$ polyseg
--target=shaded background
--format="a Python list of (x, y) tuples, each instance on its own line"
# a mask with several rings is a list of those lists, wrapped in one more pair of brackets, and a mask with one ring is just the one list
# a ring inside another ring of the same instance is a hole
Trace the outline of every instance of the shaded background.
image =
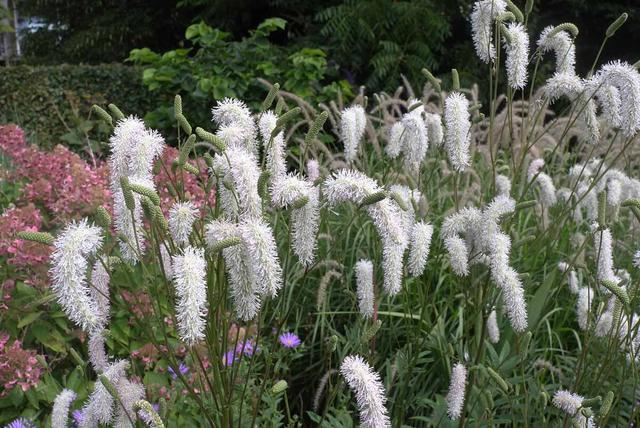
[[(285, 89), (322, 102), (340, 93), (348, 99), (359, 85), (367, 85), (367, 93), (396, 90), (403, 75), (414, 85), (422, 84), (421, 68), (426, 67), (447, 80), (449, 69), (459, 68), (463, 85), (485, 82), (486, 66), (478, 61), (471, 44), (469, 17), (474, 0), (262, 0), (182, 0), (178, 1), (108, 0), (0, 0), (5, 9), (14, 12), (19, 36), (20, 54), (4, 61), (12, 66), (0, 68), (0, 122), (19, 121), (39, 144), (52, 145), (62, 140), (69, 144), (79, 143), (83, 133), (94, 126), (85, 119), (90, 103), (114, 102), (126, 110), (143, 115), (152, 126), (163, 128), (170, 115), (169, 102), (174, 93), (182, 93), (198, 121), (205, 120), (213, 100), (226, 96), (234, 96), (256, 104), (264, 95), (264, 86), (257, 82), (258, 77), (280, 83)], [(577, 71), (584, 75), (590, 69), (608, 25), (623, 12), (629, 13), (629, 19), (605, 48), (600, 62), (618, 58), (634, 63), (640, 56), (640, 2), (636, 0), (537, 0), (528, 26), (533, 45), (542, 27), (568, 21), (575, 23), (581, 31), (577, 39)], [(268, 18), (281, 18), (261, 26)], [(514, 0), (523, 9), (525, 0)], [(3, 20), (11, 27), (13, 18)], [(542, 77), (550, 69), (542, 68)]]

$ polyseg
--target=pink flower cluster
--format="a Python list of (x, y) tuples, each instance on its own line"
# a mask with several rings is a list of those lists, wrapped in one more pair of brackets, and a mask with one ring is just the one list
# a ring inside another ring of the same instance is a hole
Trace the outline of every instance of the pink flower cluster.
[(43, 151), (35, 146), (26, 144), (23, 131), (14, 125), (0, 126), (0, 149), (10, 158), (14, 169), (9, 173), (9, 178), (24, 181), (23, 199), (44, 207), (50, 214), (53, 222), (63, 224), (71, 219), (75, 219), (92, 214), (99, 205), (105, 205), (109, 199), (110, 193), (108, 189), (108, 170), (105, 162), (94, 168), (64, 146), (58, 145), (50, 152)]
[(40, 212), (31, 202), (21, 207), (12, 207), (4, 211), (0, 217), (0, 256), (6, 256), (8, 263), (30, 278), (26, 282), (39, 286), (44, 284), (47, 271), (46, 264), (49, 259), (51, 248), (43, 244), (17, 239), (16, 233), (22, 231), (39, 231), (42, 226), (42, 217)]
[(42, 368), (36, 357), (36, 351), (22, 348), (22, 342), (18, 340), (14, 340), (12, 344), (8, 347), (9, 337), (8, 333), (0, 333), (0, 383), (3, 388), (0, 392), (0, 397), (4, 396), (10, 392), (14, 387), (18, 386), (24, 391), (36, 386), (41, 376)]
[(212, 190), (207, 200), (205, 192), (198, 182), (198, 178), (206, 182), (207, 179), (206, 166), (202, 161), (198, 163), (190, 161), (192, 165), (198, 168), (201, 173), (199, 177), (195, 177), (193, 174), (177, 169), (172, 169), (173, 162), (179, 158), (179, 151), (172, 147), (166, 147), (163, 153), (161, 161), (162, 166), (155, 177), (155, 181), (161, 200), (161, 206), (166, 215), (176, 199), (173, 193), (176, 185), (180, 187), (184, 193), (184, 197), (203, 211), (208, 203), (212, 208), (215, 203), (215, 192)]

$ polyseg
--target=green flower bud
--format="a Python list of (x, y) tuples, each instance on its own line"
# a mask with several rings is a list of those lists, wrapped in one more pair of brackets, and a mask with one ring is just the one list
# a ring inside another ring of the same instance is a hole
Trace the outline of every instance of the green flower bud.
[(103, 109), (97, 105), (93, 104), (95, 105), (92, 105), (91, 110), (92, 111), (98, 115), (102, 120), (111, 126), (113, 126), (113, 120), (111, 116)]
[(25, 231), (17, 232), (17, 237), (21, 239), (29, 241), (36, 242), (48, 245), (53, 245), (54, 241), (54, 237), (50, 234), (46, 232), (37, 232)]
[(218, 137), (211, 133), (210, 133), (199, 127), (197, 127), (195, 131), (196, 135), (203, 140), (210, 143), (215, 147), (221, 152), (224, 152), (226, 149), (226, 144)]
[(105, 229), (109, 228), (112, 220), (110, 215), (104, 207), (100, 206), (96, 209), (96, 223), (100, 226)]
[(271, 392), (275, 395), (277, 395), (283, 392), (288, 388), (288, 383), (284, 380), (280, 380), (274, 384), (271, 390)]
[(628, 13), (624, 12), (607, 28), (606, 33), (606, 37), (609, 38), (613, 36), (616, 32), (626, 21), (628, 17)]
[(387, 196), (386, 192), (382, 191), (381, 191), (374, 193), (365, 197), (362, 201), (360, 205), (360, 207), (364, 207), (381, 201), (387, 197)]
[(115, 104), (112, 103), (108, 104), (108, 108), (111, 113), (116, 120), (117, 121), (118, 121), (125, 118), (125, 116), (121, 110), (115, 105)]
[(455, 69), (455, 68), (451, 70), (452, 76), (452, 84), (453, 90), (458, 91), (460, 90), (460, 82), (459, 75), (457, 69)]
[(259, 111), (263, 112), (267, 111), (271, 106), (280, 88), (280, 87), (279, 83), (275, 83), (269, 91), (263, 102), (261, 106), (261, 110)]
[(305, 137), (305, 146), (310, 145), (316, 138), (319, 132), (323, 127), (328, 117), (328, 111), (324, 111), (316, 117), (309, 130)]
[(276, 127), (280, 127), (282, 126), (291, 120), (295, 117), (301, 112), (301, 108), (300, 107), (296, 107), (292, 109), (283, 114), (277, 119), (276, 123)]

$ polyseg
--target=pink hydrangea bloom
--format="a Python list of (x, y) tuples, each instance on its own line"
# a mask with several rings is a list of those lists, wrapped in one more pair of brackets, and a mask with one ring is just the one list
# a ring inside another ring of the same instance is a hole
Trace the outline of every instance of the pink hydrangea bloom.
[(8, 346), (9, 336), (7, 333), (0, 333), (0, 384), (4, 387), (0, 393), (0, 397), (7, 395), (14, 387), (19, 387), (24, 391), (37, 386), (42, 372), (42, 368), (36, 357), (36, 350), (22, 349), (22, 342), (18, 340), (14, 340), (12, 344)]

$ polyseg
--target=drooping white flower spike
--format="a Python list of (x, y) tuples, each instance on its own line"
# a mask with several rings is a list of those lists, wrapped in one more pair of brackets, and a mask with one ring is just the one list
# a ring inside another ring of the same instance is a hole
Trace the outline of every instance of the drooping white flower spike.
[(293, 250), (303, 266), (308, 267), (312, 266), (315, 260), (315, 255), (317, 244), (317, 236), (319, 228), (320, 216), (320, 192), (318, 187), (313, 187), (309, 190), (307, 203), (300, 208), (294, 209), (291, 216), (292, 222), (292, 244)]
[(134, 408), (135, 403), (145, 397), (145, 391), (144, 386), (140, 383), (131, 381), (125, 378), (123, 378), (115, 385), (120, 399), (116, 404), (116, 412), (113, 426), (125, 428), (133, 428), (136, 426), (131, 423), (130, 418), (135, 422), (138, 415)]
[(320, 179), (320, 167), (318, 161), (314, 159), (309, 159), (306, 164), (307, 178), (309, 182), (314, 183), (319, 177)]
[[(591, 226), (594, 239), (594, 252), (597, 262), (597, 278), (599, 282), (606, 280), (613, 282), (616, 284), (620, 283), (621, 279), (615, 274), (613, 256), (613, 242), (611, 232), (608, 228), (601, 229), (595, 221)], [(603, 287), (600, 288), (605, 292), (608, 292)]]
[(497, 323), (497, 314), (494, 308), (489, 315), (487, 319), (487, 330), (489, 341), (493, 344), (497, 344), (500, 340), (500, 332), (499, 327)]
[(500, 174), (496, 176), (495, 183), (496, 187), (497, 195), (510, 196), (511, 188), (512, 184), (510, 179), (504, 175)]
[[(114, 420), (114, 413), (115, 401), (113, 397), (104, 386), (100, 380), (95, 383), (94, 391), (90, 395), (87, 402), (82, 410), (83, 416), (78, 428), (93, 428), (101, 424), (108, 425)], [(125, 371), (129, 368), (129, 363), (123, 359), (113, 363), (104, 371), (104, 375), (113, 386), (117, 385), (121, 379), (125, 377)]]
[(593, 416), (588, 418), (578, 411), (583, 407), (584, 397), (566, 390), (559, 390), (554, 395), (552, 402), (555, 406), (573, 418), (574, 425), (577, 426), (587, 428), (594, 428), (596, 427)]
[(195, 205), (189, 201), (184, 202), (176, 202), (170, 209), (168, 222), (170, 232), (175, 243), (179, 246), (187, 245), (189, 242), (189, 236), (192, 230), (194, 223), (198, 216), (198, 211)]
[(470, 159), (469, 148), (471, 141), (470, 129), (471, 125), (468, 100), (460, 92), (452, 92), (446, 97), (444, 105), (445, 137), (444, 141), (450, 163), (457, 171), (461, 171), (470, 165)]
[(569, 289), (572, 294), (578, 294), (580, 287), (580, 285), (577, 274), (575, 270), (570, 268), (569, 264), (565, 262), (559, 262), (558, 265), (559, 270), (564, 273), (568, 273), (568, 283)]
[(588, 328), (589, 315), (591, 311), (591, 307), (595, 296), (595, 291), (590, 287), (586, 286), (582, 287), (578, 290), (578, 297), (576, 305), (576, 312), (578, 320), (579, 327), (583, 330), (587, 330)]
[[(263, 291), (261, 284), (256, 284), (250, 274), (248, 264), (254, 262), (245, 258), (244, 244), (240, 243), (224, 248), (222, 252), (225, 261), (225, 265), (227, 272), (231, 295), (236, 313), (240, 319), (247, 321), (254, 318), (260, 310), (262, 290)], [(233, 239), (241, 240), (240, 230), (238, 225), (221, 219), (215, 219), (206, 226), (205, 237), (207, 244), (210, 248), (215, 246), (226, 240)]]
[(95, 302), (101, 326), (106, 326), (108, 323), (110, 315), (110, 302), (109, 298), (110, 294), (109, 288), (110, 278), (109, 273), (101, 261), (97, 260), (94, 264), (91, 275), (90, 297)]
[(446, 399), (449, 417), (453, 420), (459, 419), (462, 413), (464, 403), (467, 380), (467, 368), (461, 363), (456, 363), (452, 370), (449, 390)]
[(119, 120), (109, 141), (111, 153), (109, 158), (110, 180), (110, 187), (114, 200), (115, 230), (126, 238), (127, 242), (120, 240), (120, 248), (123, 258), (132, 263), (137, 262), (136, 245), (139, 252), (144, 252), (144, 246), (142, 230), (142, 209), (139, 195), (134, 195), (136, 204), (132, 214), (126, 206), (120, 180), (126, 177), (132, 183), (141, 185), (150, 189), (155, 189), (151, 172), (154, 160), (161, 155), (165, 145), (164, 140), (156, 131), (146, 129), (143, 122), (136, 117), (132, 116)]
[[(363, 207), (371, 218), (383, 244), (383, 258), (384, 290), (393, 296), (400, 291), (402, 283), (403, 258), (404, 252), (408, 244), (408, 238), (399, 208), (388, 199), (384, 198), (375, 203), (371, 203)], [(375, 180), (356, 170), (340, 170), (331, 177), (327, 178), (324, 183), (324, 193), (329, 204), (333, 206), (345, 202), (350, 202), (360, 205), (368, 197), (381, 194), (382, 190)]]
[(499, 195), (481, 211), (475, 208), (466, 208), (445, 218), (442, 226), (441, 233), (446, 248), (450, 256), (451, 265), (454, 272), (460, 276), (466, 276), (469, 272), (470, 255), (474, 253), (473, 263), (483, 263), (489, 266), (492, 280), (501, 288), (505, 309), (514, 330), (521, 332), (527, 328), (527, 314), (523, 287), (517, 273), (509, 264), (509, 258), (511, 242), (508, 235), (500, 231), (498, 223), (501, 217), (515, 211), (515, 201), (507, 196)]
[(517, 89), (521, 89), (525, 87), (527, 82), (527, 67), (529, 59), (529, 37), (524, 26), (519, 23), (510, 23), (507, 27), (509, 37), (505, 37), (504, 41), (506, 48), (506, 67), (508, 83), (511, 88)]
[(596, 114), (596, 105), (585, 86), (585, 82), (573, 73), (566, 72), (562, 73), (557, 72), (545, 82), (544, 92), (551, 102), (563, 97), (568, 98), (574, 105), (573, 110), (580, 120), (587, 127), (587, 142), (591, 144), (595, 144), (599, 142), (600, 136), (599, 124)]
[(554, 51), (556, 62), (556, 74), (565, 73), (569, 75), (575, 75), (575, 65), (576, 59), (575, 46), (571, 35), (565, 31), (560, 31), (555, 34), (550, 36), (555, 27), (549, 26), (542, 31), (538, 40), (538, 45), (541, 52), (545, 53), (549, 51)]
[(360, 142), (364, 135), (366, 124), (366, 115), (363, 107), (359, 105), (355, 105), (345, 109), (341, 112), (340, 133), (344, 145), (345, 159), (349, 162), (355, 160)]
[(435, 147), (439, 147), (443, 144), (444, 138), (444, 133), (442, 123), (442, 118), (439, 114), (426, 112), (424, 114), (425, 122), (428, 132), (428, 139), (429, 143)]
[(205, 332), (207, 307), (206, 265), (204, 257), (204, 250), (190, 247), (185, 248), (183, 254), (173, 257), (174, 282), (177, 296), (176, 315), (178, 322), (178, 331), (181, 339), (188, 345), (193, 345), (204, 338)]
[[(220, 127), (227, 127), (231, 126), (235, 127), (233, 133), (240, 136), (239, 145), (233, 145), (237, 148), (243, 148), (251, 153), (255, 154), (257, 141), (256, 136), (257, 135), (255, 123), (251, 115), (251, 112), (244, 102), (240, 100), (232, 98), (225, 98), (216, 105), (212, 110), (213, 121)], [(226, 134), (231, 136), (231, 131)]]
[(249, 272), (251, 280), (261, 288), (263, 294), (270, 297), (276, 297), (283, 283), (282, 270), (280, 263), (272, 228), (261, 219), (250, 219), (240, 224), (239, 229), (240, 235), (243, 242), (245, 254), (245, 262), (249, 267)]
[(373, 274), (373, 263), (369, 260), (361, 260), (356, 263), (355, 267), (357, 287), (357, 293), (360, 313), (364, 318), (369, 319), (373, 317), (374, 311), (374, 297)]
[(214, 157), (213, 168), (214, 173), (219, 177), (219, 184), (218, 188), (222, 210), (227, 219), (243, 219), (247, 217), (259, 217), (262, 212), (262, 200), (258, 192), (258, 183), (260, 171), (256, 157), (242, 148), (227, 147), (225, 155), (218, 154)]
[(640, 74), (635, 67), (625, 62), (615, 61), (603, 66), (590, 81), (589, 86), (598, 91), (595, 95), (602, 106), (606, 116), (612, 121), (611, 125), (620, 128), (624, 136), (629, 138), (635, 135), (640, 129)]
[(76, 393), (69, 389), (63, 389), (56, 397), (53, 406), (51, 421), (51, 428), (68, 428), (70, 406), (76, 398)]
[(545, 163), (542, 158), (538, 158), (531, 161), (527, 173), (527, 177), (528, 181), (534, 181), (540, 186), (540, 191), (541, 203), (547, 208), (552, 206), (557, 203), (556, 189), (552, 179), (549, 175), (541, 171)]
[(88, 348), (89, 359), (93, 368), (96, 373), (102, 373), (108, 368), (109, 362), (105, 347), (104, 329), (100, 328), (92, 331), (89, 335)]
[(420, 276), (424, 271), (429, 253), (433, 231), (433, 226), (427, 223), (421, 221), (414, 224), (411, 232), (410, 241), (409, 254), (408, 269), (411, 276), (416, 277)]
[(340, 368), (340, 372), (353, 392), (355, 393), (357, 405), (360, 413), (360, 423), (363, 428), (382, 428), (391, 427), (390, 422), (385, 405), (386, 401), (385, 389), (378, 374), (367, 364), (363, 358), (357, 355), (352, 355), (345, 358), (342, 363)]
[(104, 318), (100, 311), (96, 302), (91, 296), (91, 292), (86, 282), (88, 264), (87, 257), (96, 254), (102, 243), (102, 232), (101, 228), (89, 224), (85, 218), (79, 222), (73, 222), (66, 227), (54, 242), (54, 250), (51, 257), (52, 265), (50, 272), (52, 280), (52, 289), (60, 305), (71, 320), (87, 332), (99, 327)]
[(278, 116), (270, 110), (263, 113), (259, 120), (259, 130), (262, 138), (264, 150), (266, 157), (267, 170), (270, 172), (272, 178), (274, 179), (287, 173), (286, 158), (286, 153), (284, 131), (281, 131), (276, 135), (272, 137), (271, 135), (276, 126)]
[(474, 44), (477, 55), (483, 62), (488, 63), (494, 60), (496, 56), (496, 50), (493, 41), (494, 27), (493, 27), (495, 19), (506, 10), (506, 2), (502, 0), (481, 0), (474, 4), (471, 16), (472, 34)]

